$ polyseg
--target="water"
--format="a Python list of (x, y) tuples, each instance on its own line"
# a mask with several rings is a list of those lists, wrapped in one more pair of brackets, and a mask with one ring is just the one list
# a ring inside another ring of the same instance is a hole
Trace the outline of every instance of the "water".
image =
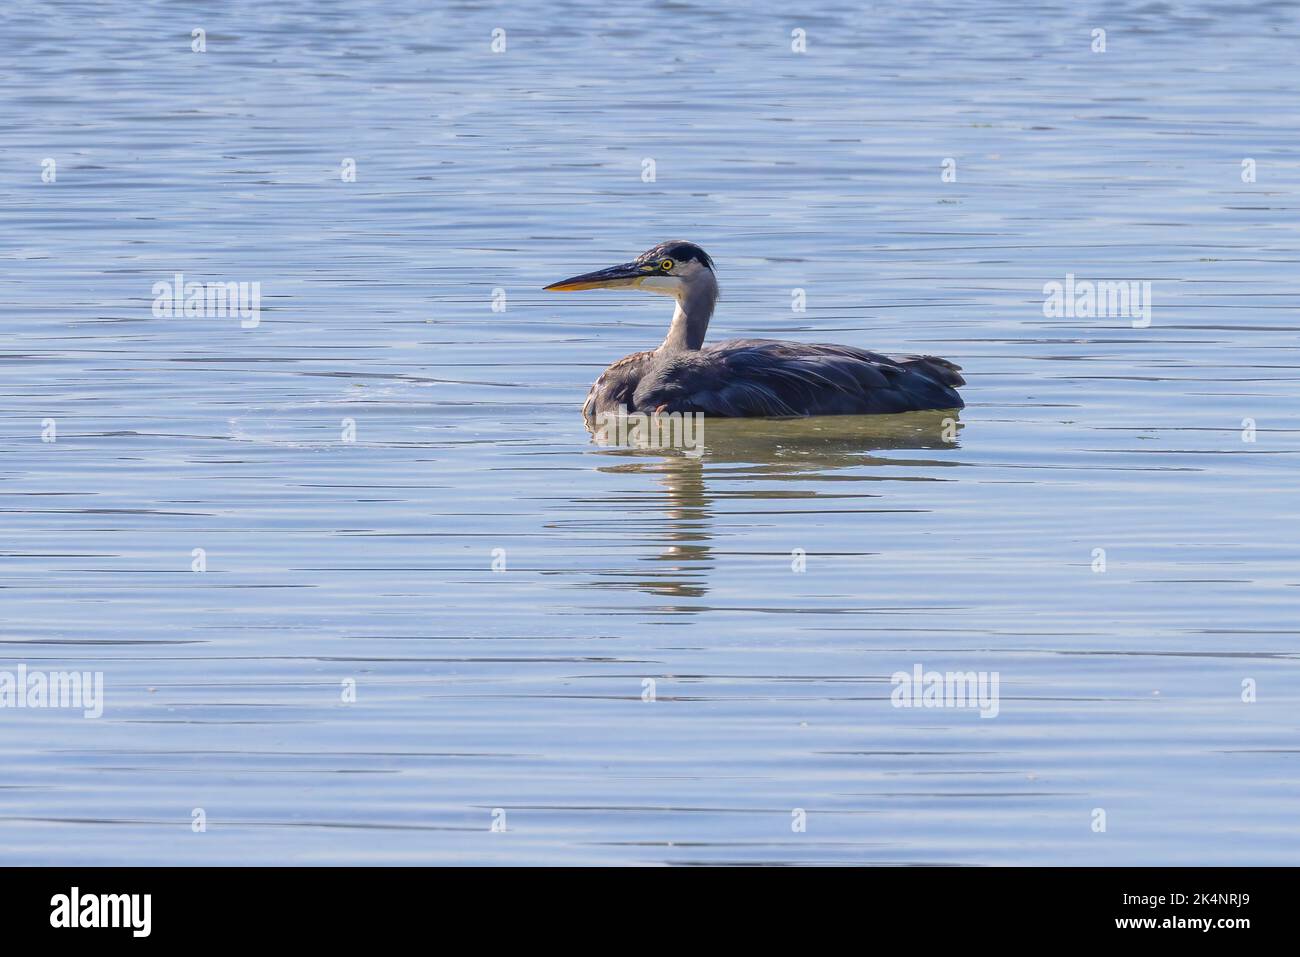
[[(1297, 249), (1296, 12), (1289, 7), (1154, 2), (1127, 13), (1092, 4), (820, 4), (815, 14), (676, 3), (619, 12), (607, 5), (235, 4), (17, 4), (0, 24), (0, 241), (6, 254), (0, 285), (0, 668), (103, 671), (105, 712), (0, 711), (0, 861), (7, 863), (1296, 863), (1300, 851), (1297, 638)], [(932, 418), (707, 424), (702, 458), (594, 445), (576, 409), (606, 363), (660, 341), (667, 303), (634, 293), (542, 294), (541, 285), (677, 237), (698, 241), (718, 260), (724, 296), (710, 333), (826, 341), (953, 358), (970, 379), (955, 443)], [(892, 708), (890, 675), (915, 667), (998, 672), (1000, 711)], [(262, 320), (154, 318), (152, 285), (178, 272), (193, 280), (261, 282)], [(1152, 320), (1044, 317), (1043, 286), (1066, 277), (1152, 281)], [(807, 54), (790, 51), (794, 28), (807, 30)]]

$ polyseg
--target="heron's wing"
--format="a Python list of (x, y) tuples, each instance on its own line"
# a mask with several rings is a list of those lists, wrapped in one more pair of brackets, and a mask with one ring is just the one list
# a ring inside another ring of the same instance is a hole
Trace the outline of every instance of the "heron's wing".
[(639, 410), (696, 411), (722, 416), (777, 416), (886, 413), (931, 409), (961, 408), (963, 403), (953, 387), (963, 383), (957, 367), (946, 360), (914, 356), (894, 358), (846, 346), (795, 343), (766, 340), (732, 340), (675, 358), (639, 384), (634, 399)]

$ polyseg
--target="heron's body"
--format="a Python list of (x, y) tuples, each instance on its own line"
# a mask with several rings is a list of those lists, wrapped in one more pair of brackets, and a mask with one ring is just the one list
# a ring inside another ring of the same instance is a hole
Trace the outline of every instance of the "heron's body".
[(733, 339), (704, 347), (703, 338), (719, 293), (710, 258), (695, 245), (679, 241), (660, 244), (629, 264), (579, 276), (547, 287), (562, 290), (632, 285), (676, 296), (677, 305), (667, 338), (658, 349), (631, 354), (609, 366), (593, 384), (582, 410), (589, 420), (607, 413), (699, 412), (724, 417), (795, 416), (886, 413), (961, 408), (964, 403), (954, 388), (965, 384), (957, 365), (932, 356), (889, 357), (854, 347), (757, 339)]
[(963, 407), (963, 402), (953, 387), (965, 384), (955, 364), (930, 356), (890, 357), (847, 346), (797, 343), (758, 339), (734, 339), (692, 350), (663, 355), (657, 350), (632, 354), (611, 365), (593, 384), (582, 410), (587, 419), (624, 409), (629, 412), (696, 412), (725, 417), (788, 416), (888, 413)]

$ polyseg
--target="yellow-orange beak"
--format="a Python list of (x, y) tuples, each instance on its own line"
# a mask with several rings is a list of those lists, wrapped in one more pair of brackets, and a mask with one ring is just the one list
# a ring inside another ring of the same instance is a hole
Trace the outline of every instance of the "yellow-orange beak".
[(547, 291), (576, 291), (600, 288), (615, 288), (635, 285), (653, 268), (631, 262), (583, 274), (553, 283), (543, 288)]

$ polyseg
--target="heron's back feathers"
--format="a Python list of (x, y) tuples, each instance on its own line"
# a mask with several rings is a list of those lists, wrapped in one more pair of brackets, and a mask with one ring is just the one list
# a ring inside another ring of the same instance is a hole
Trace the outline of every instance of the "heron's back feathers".
[(965, 384), (957, 365), (933, 356), (889, 357), (853, 347), (737, 338), (695, 350), (668, 353), (646, 352), (633, 354), (610, 366), (594, 384), (583, 409), (589, 418), (624, 407), (629, 412), (696, 412), (727, 417), (892, 413), (918, 410), (960, 408), (965, 404), (953, 388)]

